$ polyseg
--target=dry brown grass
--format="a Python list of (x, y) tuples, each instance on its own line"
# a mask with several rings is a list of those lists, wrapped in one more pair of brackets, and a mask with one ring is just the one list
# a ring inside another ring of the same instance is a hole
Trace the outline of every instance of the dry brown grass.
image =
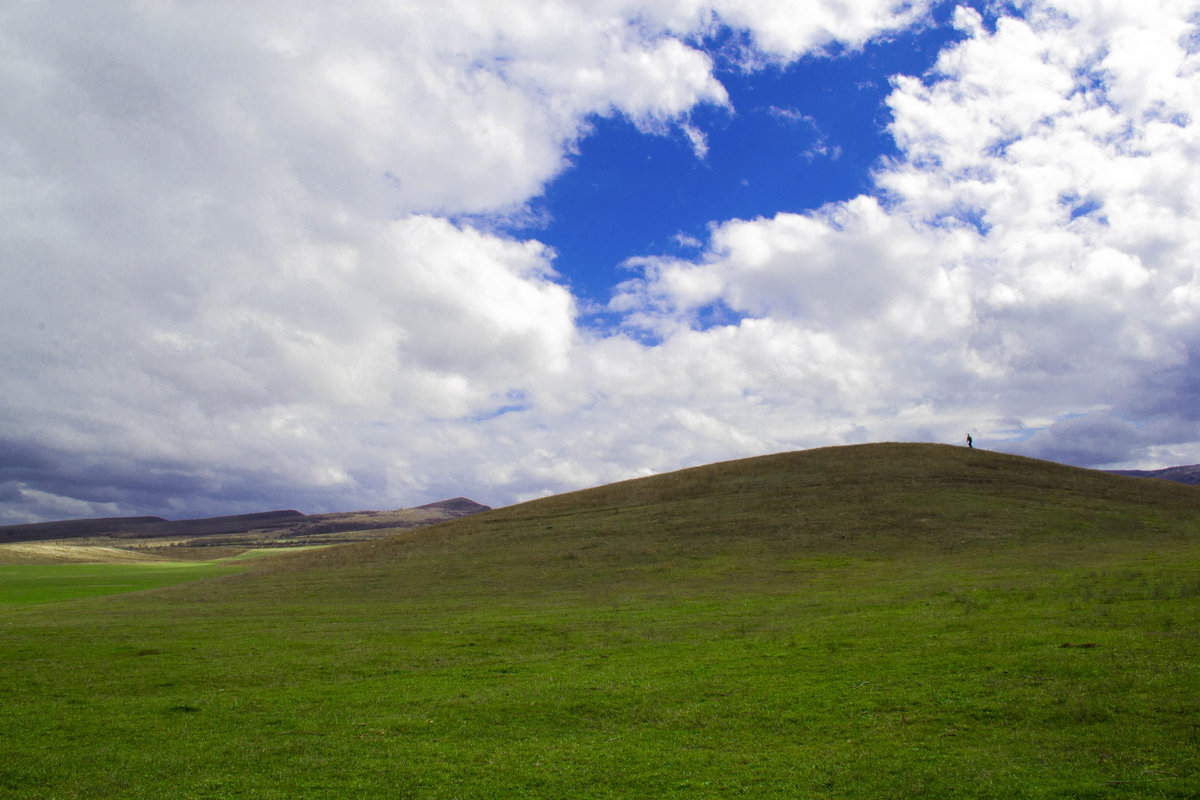
[(136, 551), (107, 546), (84, 545), (55, 542), (30, 542), (0, 545), (0, 564), (51, 564), (74, 563), (158, 563), (168, 560), (156, 554), (145, 551)]

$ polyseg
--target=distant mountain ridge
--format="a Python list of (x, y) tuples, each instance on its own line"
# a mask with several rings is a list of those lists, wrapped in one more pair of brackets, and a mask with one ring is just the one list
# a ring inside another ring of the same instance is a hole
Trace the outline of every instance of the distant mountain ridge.
[(121, 517), (44, 522), (0, 527), (0, 543), (96, 538), (126, 540), (149, 539), (201, 539), (207, 537), (228, 537), (250, 534), (269, 537), (281, 543), (301, 543), (297, 540), (344, 532), (416, 527), (485, 511), (491, 508), (464, 497), (458, 497), (413, 508), (390, 511), (364, 511), (307, 515), (295, 510), (281, 510), (208, 518), (172, 521), (157, 516)]
[(1114, 474), (1132, 477), (1141, 477), (1161, 479), (1191, 485), (1200, 485), (1200, 464), (1170, 467), (1156, 470), (1108, 470), (1109, 474)]
[(423, 505), (415, 507), (419, 509), (442, 510), (457, 516), (462, 516), (492, 510), (489, 506), (478, 503), (465, 497), (457, 497), (451, 499)]

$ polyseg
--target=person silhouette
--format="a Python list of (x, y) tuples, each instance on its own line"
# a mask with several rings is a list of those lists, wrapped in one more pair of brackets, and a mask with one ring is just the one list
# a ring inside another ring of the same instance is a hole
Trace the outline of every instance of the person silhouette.
[(969, 449), (973, 449), (973, 441), (972, 436), (968, 433), (966, 437), (966, 442)]

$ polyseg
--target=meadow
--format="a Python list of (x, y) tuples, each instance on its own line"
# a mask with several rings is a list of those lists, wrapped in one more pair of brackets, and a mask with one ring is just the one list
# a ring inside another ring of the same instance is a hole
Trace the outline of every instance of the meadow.
[(1193, 487), (1115, 476), (978, 451), (928, 445), (873, 445), (785, 454), (703, 467), (523, 504), (371, 542), (246, 561), (236, 572), (130, 594), (0, 606), (0, 797), (56, 798), (913, 797), (1040, 798), (1196, 797), (1200, 783), (1200, 493)]
[(0, 607), (11, 604), (41, 604), (157, 588), (235, 571), (231, 565), (219, 562), (165, 562), (157, 564), (127, 563), (0, 564)]

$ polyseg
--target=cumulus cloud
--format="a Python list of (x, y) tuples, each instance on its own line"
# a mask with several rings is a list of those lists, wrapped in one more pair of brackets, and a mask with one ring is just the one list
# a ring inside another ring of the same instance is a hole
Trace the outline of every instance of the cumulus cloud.
[(917, 21), (929, 6), (923, 2), (893, 2), (874, 0), (848, 0), (844, 2), (808, 4), (775, 2), (771, 0), (719, 0), (712, 5), (715, 13), (730, 24), (750, 31), (760, 54), (778, 61), (790, 61), (807, 54), (835, 47), (856, 49), (881, 31), (910, 25)]
[[(614, 345), (580, 333), (574, 299), (558, 280), (549, 249), (449, 220), (515, 217), (562, 170), (593, 115), (622, 115), (649, 133), (680, 131), (702, 157), (706, 138), (687, 118), (697, 105), (729, 103), (708, 55), (692, 43), (725, 16), (752, 30), (780, 23), (767, 8), (735, 3), (542, 0), (515, 4), (455, 0), (433, 3), (365, 3), (349, 9), (322, 3), (210, 3), (201, 8), (164, 3), (16, 4), (0, 12), (1, 247), (5, 290), (0, 298), (0, 413), (8, 452), (37, 454), (5, 459), (0, 484), (8, 521), (130, 511), (214, 513), (286, 502), (336, 508), (429, 500), (444, 492), (472, 491), (493, 502), (637, 468), (635, 457), (613, 458), (611, 469), (562, 466), (589, 463), (536, 414), (570, 417), (605, 388), (570, 377)], [(796, 35), (763, 43), (785, 57), (843, 36), (854, 43), (903, 20), (842, 6), (813, 20), (790, 19)], [(512, 451), (532, 447), (536, 464), (514, 472)]]
[[(0, 15), (0, 253), (4, 290), (0, 295), (0, 521), (134, 513), (190, 516), (290, 506), (312, 511), (414, 504), (466, 492), (489, 504), (691, 464), (785, 448), (885, 438), (951, 438), (970, 428), (1042, 455), (1131, 462), (1166, 454), (1200, 460), (1195, 364), (1200, 347), (1197, 219), (1197, 37), (1188, 4), (1053, 3), (987, 27), (972, 10), (957, 12), (964, 40), (944, 52), (931, 76), (894, 78), (891, 130), (901, 155), (876, 171), (877, 192), (814, 211), (752, 220), (716, 220), (697, 258), (634, 257), (636, 275), (613, 293), (617, 330), (586, 328), (548, 248), (482, 223), (516, 217), (564, 169), (594, 116), (624, 115), (649, 135), (673, 131), (703, 157), (708, 142), (690, 112), (730, 102), (700, 41), (722, 24), (741, 29), (751, 46), (745, 68), (850, 48), (920, 19), (926, 4), (882, 0), (805, 4), (718, 0), (491, 3), (477, 0), (333, 7), (326, 3), (103, 3), (14, 4)], [(1066, 421), (1090, 412), (1116, 445), (1065, 450)]]
[[(623, 285), (611, 304), (633, 325), (667, 338), (679, 324), (696, 325), (706, 308), (719, 303), (749, 317), (792, 326), (800, 341), (819, 342), (840, 353), (832, 374), (866, 376), (832, 405), (856, 409), (874, 439), (914, 430), (890, 409), (917, 408), (932, 430), (980, 429), (984, 442), (1086, 465), (1148, 458), (1163, 441), (1151, 432), (1172, 429), (1179, 457), (1200, 458), (1194, 370), (1200, 335), (1195, 262), (1200, 243), (1193, 221), (1200, 210), (1195, 121), (1200, 117), (1194, 18), (1186, 4), (1097, 4), (1081, 2), (1031, 7), (1026, 18), (1004, 18), (989, 32), (977, 12), (959, 8), (955, 20), (967, 38), (943, 52), (931, 76), (894, 78), (891, 131), (902, 155), (876, 170), (877, 196), (851, 199), (813, 212), (720, 223), (699, 260), (647, 258), (631, 262), (641, 273)], [(1105, 425), (1066, 422), (1089, 412), (1100, 413)], [(1065, 437), (1076, 430), (1092, 444), (1069, 445)], [(1091, 446), (1106, 431), (1111, 434), (1106, 447)], [(1047, 432), (1025, 440), (1038, 425)]]

